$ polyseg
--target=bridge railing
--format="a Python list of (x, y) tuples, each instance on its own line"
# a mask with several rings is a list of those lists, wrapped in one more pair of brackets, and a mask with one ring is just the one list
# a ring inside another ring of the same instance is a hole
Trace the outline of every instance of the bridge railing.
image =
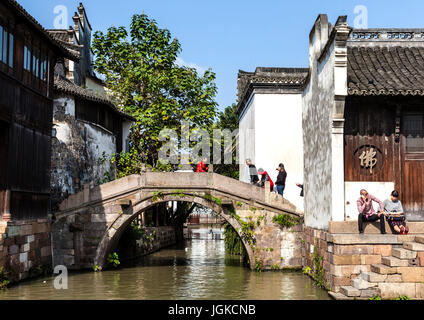
[(60, 210), (63, 211), (83, 206), (88, 203), (123, 197), (127, 194), (140, 190), (163, 191), (181, 191), (188, 192), (193, 191), (216, 192), (230, 198), (245, 201), (255, 202), (290, 212), (294, 214), (302, 215), (302, 212), (287, 200), (275, 193), (269, 191), (269, 186), (262, 188), (224, 176), (214, 173), (168, 172), (147, 172), (140, 175), (132, 175), (101, 185), (90, 188), (86, 186), (83, 191), (70, 196), (60, 204)]

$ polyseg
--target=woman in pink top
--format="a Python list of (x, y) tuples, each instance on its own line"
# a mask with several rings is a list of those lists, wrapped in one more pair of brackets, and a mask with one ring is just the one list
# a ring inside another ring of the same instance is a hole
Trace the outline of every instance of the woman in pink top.
[[(385, 219), (384, 208), (383, 204), (379, 199), (374, 196), (370, 194), (363, 188), (360, 192), (361, 197), (357, 201), (357, 206), (359, 214), (358, 217), (358, 225), (359, 233), (361, 234), (364, 232), (363, 227), (363, 221), (370, 222), (380, 220), (380, 228), (381, 234), (386, 234), (385, 227)], [(371, 202), (374, 201), (379, 204), (380, 210), (376, 213)]]

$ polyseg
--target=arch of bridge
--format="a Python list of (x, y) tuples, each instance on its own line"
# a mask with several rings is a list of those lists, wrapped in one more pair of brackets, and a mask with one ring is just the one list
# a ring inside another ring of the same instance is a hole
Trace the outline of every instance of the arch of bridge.
[(171, 201), (178, 201), (198, 204), (210, 209), (225, 219), (237, 232), (246, 250), (249, 260), (250, 266), (253, 270), (255, 258), (254, 257), (253, 249), (240, 233), (241, 227), (242, 227), (239, 221), (232, 216), (225, 207), (214, 202), (209, 199), (205, 199), (205, 195), (209, 192), (198, 192), (195, 194), (187, 194), (180, 196), (173, 194), (165, 194), (159, 199), (153, 200), (153, 195), (142, 199), (124, 210), (114, 222), (110, 225), (108, 227), (98, 246), (94, 260), (94, 264), (103, 267), (105, 263), (106, 255), (110, 253), (117, 244), (125, 228), (140, 214), (150, 208), (160, 203)]

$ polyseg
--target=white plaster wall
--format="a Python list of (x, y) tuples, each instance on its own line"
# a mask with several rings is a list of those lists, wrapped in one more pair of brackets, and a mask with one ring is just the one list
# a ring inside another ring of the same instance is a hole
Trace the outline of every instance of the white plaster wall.
[(90, 158), (94, 160), (93, 171), (95, 178), (102, 178), (107, 171), (111, 171), (109, 160), (102, 164), (97, 161), (105, 155), (108, 160), (112, 154), (116, 152), (116, 140), (115, 136), (105, 130), (94, 125), (88, 123), (84, 123), (84, 128), (86, 131), (86, 142), (87, 150), (90, 156)]
[(245, 111), (242, 115), (239, 121), (239, 145), (238, 143), (239, 151), (239, 181), (249, 182), (250, 180), (249, 172), (245, 162), (246, 158), (250, 158), (254, 164), (256, 164), (255, 143), (256, 143), (255, 136), (255, 96), (253, 95), (248, 103)]
[(327, 55), (320, 64), (317, 60), (320, 53), (321, 44), (318, 37), (314, 34), (311, 40), (310, 49), (310, 64), (311, 74), (310, 81), (304, 92), (303, 99), (304, 161), (305, 172), (304, 177), (305, 213), (305, 222), (306, 226), (324, 230), (328, 229), (328, 223), (332, 217), (332, 207), (333, 197), (337, 194), (344, 196), (343, 190), (333, 190), (332, 185), (332, 114), (334, 102), (334, 43), (329, 49)]
[(75, 101), (73, 98), (69, 97), (62, 97), (54, 99), (53, 106), (53, 113), (57, 112), (59, 107), (63, 107), (65, 108), (64, 112), (66, 115), (70, 115), (74, 117), (75, 117)]
[[(389, 198), (391, 193), (394, 189), (394, 182), (366, 182), (362, 181), (360, 182), (345, 182), (345, 206), (346, 220), (357, 220), (358, 212), (356, 202), (360, 195), (360, 189), (367, 189), (368, 193), (373, 195), (382, 201)], [(373, 202), (373, 206), (377, 213), (379, 207), (377, 203)]]
[(101, 96), (106, 97), (106, 93), (104, 87), (91, 79), (88, 76), (86, 79), (86, 88), (96, 93)]
[(131, 127), (133, 123), (129, 121), (124, 121), (122, 124), (122, 147), (125, 152), (126, 152), (130, 151), (126, 149), (126, 140), (128, 139), (130, 132)]
[(255, 116), (255, 164), (257, 169), (262, 168), (267, 171), (274, 183), (275, 183), (278, 173), (276, 169), (279, 163), (283, 163), (287, 172), (286, 186), (284, 192), (284, 197), (294, 204), (302, 211), (304, 207), (303, 202), (303, 197), (300, 197), (300, 188), (296, 186), (296, 183), (303, 183), (303, 142), (302, 119), (302, 97), (300, 93), (287, 93), (283, 94), (255, 94), (255, 105), (256, 109)]

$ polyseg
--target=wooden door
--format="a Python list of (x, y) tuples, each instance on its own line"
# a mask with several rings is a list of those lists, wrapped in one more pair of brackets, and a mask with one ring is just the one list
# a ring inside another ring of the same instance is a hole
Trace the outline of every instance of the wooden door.
[(401, 130), (402, 131), (401, 140), (402, 182), (401, 193), (403, 206), (409, 220), (424, 220), (424, 112), (419, 113), (407, 113), (403, 115)]

